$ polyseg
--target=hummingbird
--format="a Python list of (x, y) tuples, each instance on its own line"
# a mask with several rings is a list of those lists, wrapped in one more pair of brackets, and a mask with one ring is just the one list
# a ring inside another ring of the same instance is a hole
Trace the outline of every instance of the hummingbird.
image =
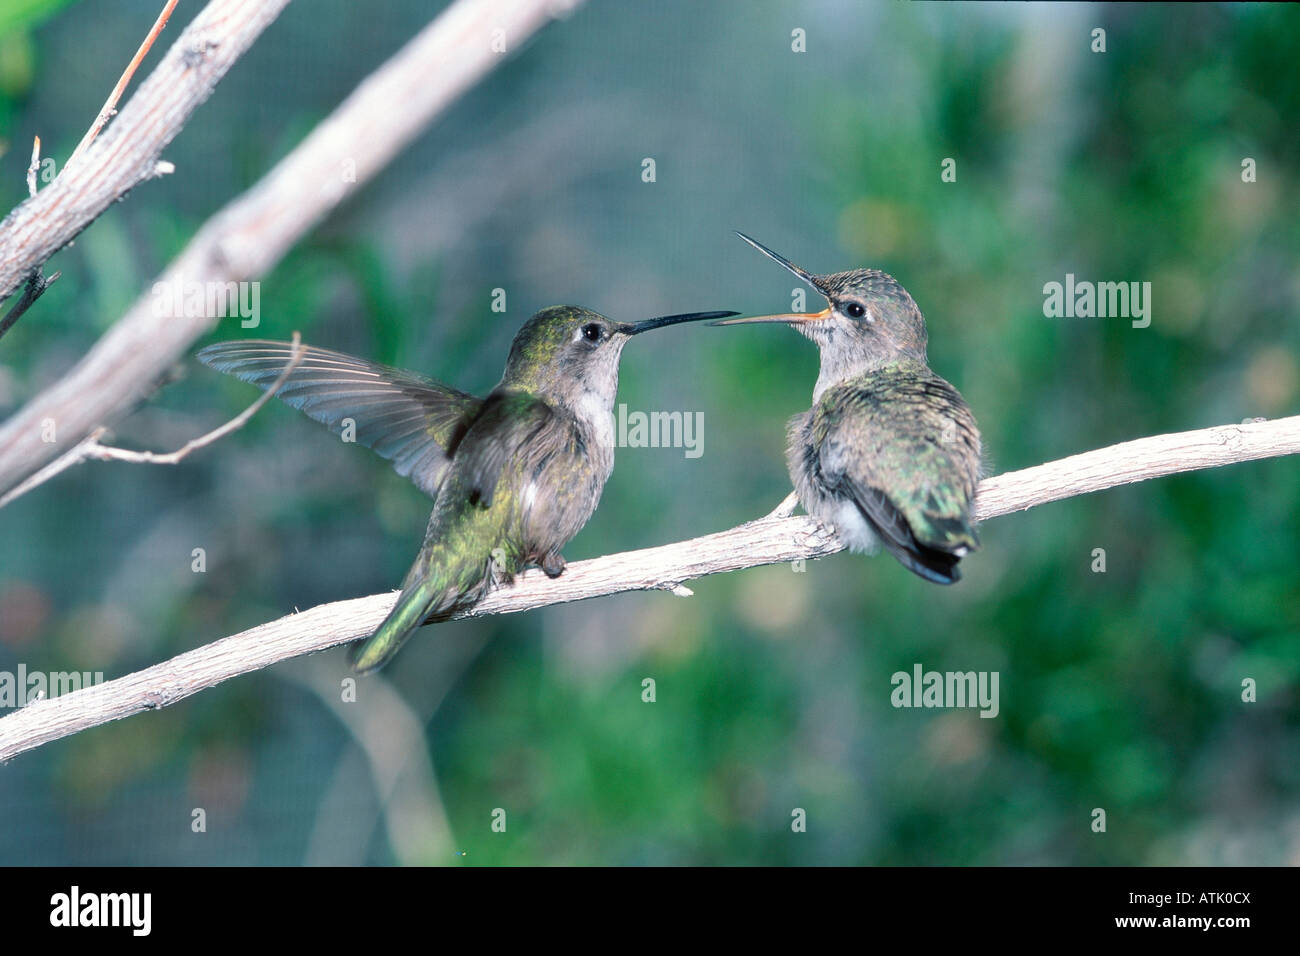
[[(554, 306), (535, 313), (514, 337), (502, 379), (485, 399), (411, 373), (326, 349), (308, 347), (275, 396), (340, 434), (351, 427), (355, 441), (372, 449), (435, 501), (421, 550), (404, 580), (396, 605), (372, 636), (358, 643), (350, 656), (356, 671), (371, 672), (388, 662), (411, 633), (430, 617), (443, 617), (476, 603), (497, 581), (508, 581), (527, 565), (536, 564), (552, 579), (566, 568), (561, 549), (588, 521), (597, 505), (614, 460), (613, 411), (621, 352), (631, 337), (663, 326), (736, 315), (730, 311), (686, 313), (625, 324), (576, 306)], [(204, 364), (267, 390), (279, 379), (294, 352), (291, 342), (239, 340), (210, 345), (196, 354)]]
[(787, 462), (792, 482), (805, 511), (831, 526), (851, 550), (874, 554), (882, 544), (902, 565), (928, 581), (949, 585), (960, 579), (959, 560), (979, 546), (972, 509), (981, 472), (981, 440), (973, 413), (956, 388), (928, 368), (926, 324), (913, 298), (894, 277), (876, 269), (858, 269), (826, 275), (814, 275), (742, 233), (736, 235), (810, 285), (828, 301), (824, 311), (735, 318), (714, 324), (786, 323), (819, 345), (820, 367), (811, 408), (789, 422)]

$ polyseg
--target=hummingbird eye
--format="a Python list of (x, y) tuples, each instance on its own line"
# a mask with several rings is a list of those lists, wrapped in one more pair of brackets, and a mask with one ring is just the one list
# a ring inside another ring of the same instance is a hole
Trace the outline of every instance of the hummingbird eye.
[(582, 327), (581, 332), (582, 337), (588, 342), (593, 343), (597, 343), (602, 339), (604, 332), (603, 328), (597, 323), (590, 323)]
[(857, 302), (849, 302), (845, 308), (846, 314), (852, 318), (859, 319), (865, 316), (866, 310), (862, 304)]

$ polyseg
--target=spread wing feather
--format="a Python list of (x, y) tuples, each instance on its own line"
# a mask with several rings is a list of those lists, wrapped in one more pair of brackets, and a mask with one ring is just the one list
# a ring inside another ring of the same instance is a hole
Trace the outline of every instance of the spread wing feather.
[[(484, 404), (482, 400), (419, 375), (322, 348), (304, 347), (302, 361), (290, 374), (275, 396), (341, 435), (351, 419), (355, 440), (391, 462), (395, 470), (434, 498), (456, 446)], [(292, 343), (262, 340), (239, 340), (215, 344), (202, 349), (197, 356), (204, 364), (266, 390), (274, 384), (293, 355)]]

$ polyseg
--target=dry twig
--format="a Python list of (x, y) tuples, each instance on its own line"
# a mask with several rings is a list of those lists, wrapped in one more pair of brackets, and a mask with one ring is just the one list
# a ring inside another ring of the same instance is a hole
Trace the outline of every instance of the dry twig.
[[(9, 310), (0, 322), (0, 338), (4, 335), (44, 292), (50, 286), (61, 276), (61, 272), (56, 272), (48, 278), (44, 276), (43, 265), (38, 265), (28, 276), (22, 298)], [(40, 163), (40, 136), (35, 136), (31, 159), (27, 172), (26, 179), (30, 197), (34, 197), (37, 192), (36, 178)]]
[(174, 171), (172, 165), (159, 159), (162, 151), (182, 129), (195, 110), (209, 97), (220, 80), (290, 0), (212, 0), (183, 31), (150, 76), (138, 88), (110, 126), (50, 184), (12, 210), (0, 225), (0, 301), (10, 295), (29, 275), (70, 242), (110, 206), (143, 181)]
[(187, 442), (181, 449), (168, 453), (158, 453), (125, 449), (104, 445), (99, 440), (108, 430), (101, 427), (68, 452), (0, 498), (0, 508), (72, 466), (87, 460), (116, 460), (142, 464), (177, 464), (194, 451), (209, 445), (243, 426), (280, 388), (291, 373), (301, 362), (305, 352), (300, 346), (300, 334), (295, 331), (292, 338), (293, 351), (290, 360), (270, 388), (264, 392), (247, 408), (232, 420), (200, 437)]
[(65, 164), (65, 170), (74, 164), (77, 159), (91, 144), (110, 117), (115, 114), (117, 104), (135, 72), (166, 24), (178, 0), (167, 0), (166, 5), (125, 70), (87, 132)]

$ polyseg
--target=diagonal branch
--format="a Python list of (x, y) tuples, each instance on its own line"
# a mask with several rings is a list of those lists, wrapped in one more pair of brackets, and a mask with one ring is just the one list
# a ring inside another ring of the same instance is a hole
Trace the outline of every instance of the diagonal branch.
[[(292, 658), (369, 636), (391, 609), (398, 595), (393, 592), (316, 606), (214, 642), (126, 676), (62, 696), (35, 702), (0, 721), (0, 761), (66, 735), (144, 711), (161, 708), (223, 681)], [(789, 561), (820, 558), (844, 549), (832, 533), (810, 517), (783, 517), (775, 513), (728, 530), (677, 543), (569, 564), (562, 576), (554, 581), (535, 569), (519, 575), (513, 585), (495, 590), (460, 617), (516, 612), (632, 590), (662, 590), (683, 594), (682, 582), (711, 574)], [(1142, 438), (988, 479), (981, 484), (977, 510), (982, 521), (1057, 500), (1143, 480), (1239, 462), (1300, 453), (1300, 416)]]
[[(296, 148), (252, 188), (210, 219), (151, 289), (222, 287), (266, 274), (313, 225), (382, 169), (398, 152), (480, 78), (505, 59), (493, 39), (503, 37), (510, 52), (564, 8), (557, 0), (457, 0), (368, 78)], [(212, 329), (220, 317), (185, 308), (178, 301), (161, 308), (163, 296), (151, 292), (144, 294), (69, 373), (29, 402), (0, 427), (0, 495), (39, 472), (137, 402), (195, 340)], [(28, 222), (32, 204), (66, 202), (71, 189), (84, 188), (94, 175), (131, 178), (109, 162), (134, 142), (133, 111), (136, 101), (156, 94), (157, 83), (185, 79), (185, 50), (207, 73), (214, 69), (214, 56), (228, 66), (230, 44), (223, 41), (212, 52), (207, 45), (215, 23), (194, 31), (213, 8), (238, 9), (251, 21), (247, 7), (277, 11), (288, 0), (213, 0), (79, 163), (0, 223), (0, 296), (75, 233), (50, 237)], [(23, 212), (25, 226), (11, 223)], [(147, 141), (162, 148), (155, 135)]]
[(187, 443), (176, 451), (165, 453), (124, 449), (102, 444), (100, 440), (108, 429), (102, 427), (95, 430), (82, 442), (0, 497), (0, 508), (72, 466), (88, 460), (116, 460), (142, 464), (178, 464), (194, 451), (212, 444), (234, 431), (243, 427), (282, 386), (292, 372), (301, 363), (306, 351), (301, 345), (300, 334), (295, 331), (292, 338), (293, 349), (289, 361), (272, 385), (239, 415), (217, 428)]
[(170, 17), (178, 0), (167, 0), (166, 5), (115, 86), (87, 132), (65, 164), (65, 169), (73, 165), (78, 157), (85, 152), (107, 122), (116, 112), (116, 106), (123, 92)]
[(211, 0), (179, 37), (151, 75), (142, 83), (111, 126), (49, 185), (14, 209), (0, 224), (0, 300), (8, 296), (30, 274), (71, 241), (110, 206), (143, 181), (171, 172), (171, 164), (160, 161), (161, 152), (178, 134), (195, 110), (209, 97), (220, 80), (290, 0)]
[(221, 426), (195, 439), (189, 441), (178, 450), (167, 453), (134, 450), (102, 445), (97, 442), (84, 453), (86, 458), (105, 461), (114, 460), (145, 464), (177, 465), (194, 451), (209, 446), (229, 434), (243, 427), (283, 385), (295, 368), (300, 365), (305, 353), (301, 343), (300, 334), (295, 331), (292, 337), (292, 349), (289, 360), (277, 378), (254, 402), (238, 415)]
[[(23, 296), (19, 300), (0, 321), (0, 337), (2, 337), (51, 285), (61, 276), (61, 272), (56, 272), (47, 278), (43, 273), (43, 264), (37, 266), (27, 277)], [(35, 135), (31, 159), (27, 172), (26, 179), (30, 197), (34, 197), (37, 193), (36, 176), (39, 168), (41, 139)]]
[(42, 266), (38, 266), (28, 275), (23, 294), (0, 321), (0, 337), (2, 337), (51, 285), (60, 278), (62, 272), (55, 272), (47, 278), (44, 274)]

